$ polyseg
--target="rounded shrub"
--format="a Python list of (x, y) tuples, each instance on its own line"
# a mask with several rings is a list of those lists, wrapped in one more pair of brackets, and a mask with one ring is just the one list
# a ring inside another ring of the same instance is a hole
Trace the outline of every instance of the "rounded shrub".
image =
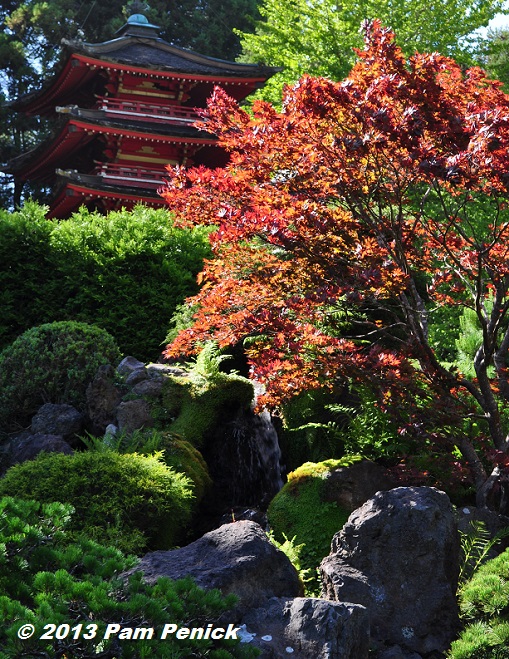
[(137, 454), (120, 454), (112, 450), (99, 452), (89, 451), (67, 455), (55, 453), (41, 453), (36, 459), (11, 467), (0, 481), (0, 496), (10, 496), (50, 503), (56, 500), (73, 506), (76, 513), (69, 528), (101, 542), (110, 543), (124, 551), (137, 552), (148, 547), (152, 549), (166, 549), (175, 545), (183, 535), (190, 518), (193, 495), (188, 477), (178, 473), (163, 463), (159, 455), (145, 456)]
[(269, 524), (277, 541), (282, 542), (286, 539), (293, 539), (297, 545), (304, 545), (300, 554), (302, 568), (316, 575), (316, 569), (323, 558), (329, 554), (332, 537), (343, 527), (350, 513), (341, 508), (334, 502), (327, 502), (324, 498), (326, 473), (338, 468), (348, 466), (358, 459), (355, 455), (335, 460), (329, 460), (318, 463), (306, 463), (288, 475), (288, 481), (270, 503), (267, 513)]
[(7, 430), (26, 424), (41, 405), (48, 402), (72, 404), (79, 409), (84, 409), (86, 401), (86, 388), (101, 365), (108, 363), (117, 364), (121, 355), (114, 338), (104, 330), (92, 325), (71, 321), (61, 321), (45, 324), (28, 330), (0, 353), (0, 426)]
[(107, 439), (90, 437), (82, 439), (89, 450), (97, 452), (112, 451), (123, 454), (130, 453), (136, 453), (142, 455), (152, 455), (157, 453), (164, 464), (189, 478), (193, 494), (193, 509), (196, 509), (211, 486), (212, 482), (207, 465), (201, 453), (192, 444), (171, 432), (154, 429), (141, 429), (128, 434), (119, 433), (114, 438), (108, 437)]

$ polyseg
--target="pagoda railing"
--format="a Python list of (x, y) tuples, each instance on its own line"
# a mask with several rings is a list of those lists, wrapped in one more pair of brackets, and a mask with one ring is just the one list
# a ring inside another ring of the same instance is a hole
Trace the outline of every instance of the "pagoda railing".
[(101, 177), (102, 181), (107, 184), (125, 186), (129, 187), (133, 186), (148, 189), (156, 190), (162, 186), (164, 173), (161, 171), (148, 170), (140, 167), (130, 167), (113, 163), (106, 163), (95, 167), (94, 174)]
[(141, 102), (129, 100), (113, 99), (101, 97), (96, 108), (103, 111), (108, 115), (114, 115), (120, 118), (138, 118), (144, 121), (156, 122), (167, 121), (173, 123), (192, 124), (200, 119), (197, 113), (193, 109), (181, 106), (148, 104)]

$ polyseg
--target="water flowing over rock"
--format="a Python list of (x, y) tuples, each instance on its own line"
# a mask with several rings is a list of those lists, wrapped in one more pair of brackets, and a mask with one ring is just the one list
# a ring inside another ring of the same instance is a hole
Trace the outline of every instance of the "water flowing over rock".
[(256, 414), (250, 410), (241, 410), (232, 418), (223, 420), (215, 430), (203, 450), (214, 483), (218, 501), (225, 507), (240, 505), (265, 507), (283, 486), (280, 462), (281, 454), (277, 433), (267, 412)]

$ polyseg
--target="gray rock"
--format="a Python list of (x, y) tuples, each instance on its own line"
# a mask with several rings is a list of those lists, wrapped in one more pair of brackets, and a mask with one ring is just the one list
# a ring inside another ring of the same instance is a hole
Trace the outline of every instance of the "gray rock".
[(82, 414), (72, 406), (67, 404), (61, 404), (46, 403), (38, 411), (32, 419), (31, 426), (32, 434), (53, 435), (58, 435), (67, 441), (79, 434), (83, 430), (84, 420)]
[(120, 363), (117, 367), (117, 373), (123, 376), (128, 376), (134, 371), (138, 369), (144, 368), (145, 364), (132, 356), (126, 356)]
[(358, 508), (379, 491), (392, 489), (396, 484), (385, 468), (369, 460), (363, 460), (348, 467), (344, 467), (333, 470), (326, 478), (324, 492), (324, 500), (331, 502), (335, 502), (342, 508), (350, 512)]
[(104, 365), (99, 368), (93, 380), (88, 386), (86, 391), (87, 411), (90, 422), (90, 429), (92, 433), (98, 436), (103, 435), (108, 425), (114, 423), (116, 419), (116, 410), (121, 400), (121, 396), (114, 383), (114, 377), (115, 373), (113, 367), (109, 365)]
[(245, 637), (251, 639), (250, 643), (261, 650), (261, 659), (277, 659), (288, 656), (298, 659), (367, 659), (369, 648), (369, 621), (366, 609), (360, 605), (334, 602), (313, 598), (272, 598), (264, 606), (248, 612), (242, 619), (242, 624), (245, 629)]
[(420, 654), (409, 651), (404, 651), (401, 647), (397, 645), (382, 651), (376, 655), (376, 659), (422, 659), (422, 656)]
[(302, 595), (302, 587), (297, 572), (286, 556), (271, 543), (259, 525), (250, 521), (241, 521), (224, 525), (206, 534), (199, 539), (186, 546), (175, 550), (151, 552), (144, 556), (136, 567), (124, 574), (125, 577), (139, 570), (143, 572), (145, 581), (152, 584), (161, 576), (177, 579), (190, 575), (200, 587), (207, 590), (217, 588), (224, 594), (234, 593), (239, 599), (236, 610), (240, 612), (259, 606), (271, 597), (296, 597)]
[(163, 380), (144, 380), (136, 383), (132, 388), (132, 393), (144, 397), (154, 398), (158, 398), (161, 394), (163, 386)]
[(129, 434), (136, 430), (153, 426), (153, 419), (150, 412), (150, 406), (144, 399), (137, 399), (121, 402), (117, 409), (117, 417), (118, 427), (120, 431)]
[(381, 648), (388, 645), (398, 645), (406, 651), (421, 653), (442, 652), (446, 650), (459, 629), (458, 609), (455, 595), (459, 568), (459, 538), (452, 508), (447, 495), (433, 488), (421, 487), (401, 487), (385, 492), (380, 492), (352, 514), (342, 530), (334, 536), (330, 556), (325, 558), (321, 565), (324, 597), (338, 601), (355, 602), (366, 606), (370, 615), (372, 640)]
[(72, 448), (61, 436), (57, 435), (39, 433), (35, 434), (24, 432), (19, 436), (11, 440), (7, 446), (3, 449), (2, 459), (0, 469), (0, 475), (3, 475), (10, 466), (34, 459), (40, 452), (58, 452), (70, 455), (74, 452)]
[(164, 378), (165, 376), (184, 377), (188, 376), (188, 372), (185, 371), (177, 367), (168, 365), (166, 364), (152, 363), (147, 365), (147, 371), (150, 378), (157, 379)]
[(509, 525), (509, 518), (505, 517), (485, 508), (480, 508), (472, 506), (463, 506), (456, 509), (456, 516), (459, 532), (468, 533), (472, 531), (472, 523), (478, 522), (482, 522), (490, 536), (492, 537), (499, 531)]
[(127, 376), (125, 381), (126, 385), (131, 386), (148, 379), (148, 373), (144, 365), (143, 367), (136, 368), (130, 372)]

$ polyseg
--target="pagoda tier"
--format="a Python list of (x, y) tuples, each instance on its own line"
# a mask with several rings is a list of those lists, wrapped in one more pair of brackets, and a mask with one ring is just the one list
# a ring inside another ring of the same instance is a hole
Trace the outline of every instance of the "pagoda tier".
[(173, 46), (159, 38), (157, 26), (150, 25), (144, 16), (137, 14), (130, 17), (119, 38), (100, 44), (64, 41), (64, 53), (57, 71), (39, 91), (24, 96), (11, 103), (12, 109), (31, 115), (40, 115), (51, 119), (53, 127), (50, 137), (34, 149), (12, 160), (4, 170), (13, 174), (19, 182), (34, 181), (54, 191), (48, 216), (57, 218), (66, 217), (81, 205), (103, 211), (124, 206), (129, 208), (139, 201), (156, 206), (163, 203), (157, 192), (163, 183), (167, 165), (205, 165), (209, 167), (222, 167), (227, 161), (227, 154), (218, 147), (215, 136), (194, 126), (199, 117), (197, 110), (204, 107), (215, 86), (221, 85), (230, 96), (240, 101), (265, 82), (278, 69), (215, 59)]

